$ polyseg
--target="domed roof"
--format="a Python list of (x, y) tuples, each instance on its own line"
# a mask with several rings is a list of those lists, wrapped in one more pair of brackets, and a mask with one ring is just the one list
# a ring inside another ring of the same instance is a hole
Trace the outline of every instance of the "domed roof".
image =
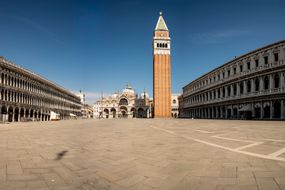
[(143, 99), (144, 97), (148, 99), (149, 97), (148, 93), (144, 92), (142, 94), (141, 92), (140, 98)]
[(117, 91), (113, 93), (115, 94), (112, 95), (112, 98), (117, 98), (119, 96)]
[(128, 84), (127, 85), (125, 89), (123, 89), (122, 94), (125, 94), (131, 96), (135, 96), (135, 92), (133, 88)]

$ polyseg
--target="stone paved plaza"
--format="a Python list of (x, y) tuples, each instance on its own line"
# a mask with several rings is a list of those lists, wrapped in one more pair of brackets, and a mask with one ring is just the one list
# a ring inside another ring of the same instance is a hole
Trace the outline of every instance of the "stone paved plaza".
[(211, 189), (220, 190), (224, 189), (273, 190), (285, 189), (285, 121), (245, 121), (203, 120), (117, 119), (107, 120), (81, 120), (50, 122), (0, 124), (0, 190), (18, 189), (22, 190), (29, 189), (42, 190), (51, 189), (55, 190), (70, 189), (75, 190), (112, 189), (150, 190), (154, 189), (169, 190), (206, 190)]

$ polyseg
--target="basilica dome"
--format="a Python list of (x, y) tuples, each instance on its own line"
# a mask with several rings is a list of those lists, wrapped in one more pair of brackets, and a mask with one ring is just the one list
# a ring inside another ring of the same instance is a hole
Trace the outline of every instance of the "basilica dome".
[(123, 96), (124, 95), (131, 96), (135, 96), (135, 92), (133, 88), (129, 85), (127, 84), (126, 88), (122, 91)]
[(115, 92), (112, 96), (112, 98), (118, 98), (119, 95), (118, 92)]
[(144, 99), (144, 96), (147, 100), (149, 97), (148, 93), (144, 92), (142, 94), (141, 92), (140, 98), (143, 99)]

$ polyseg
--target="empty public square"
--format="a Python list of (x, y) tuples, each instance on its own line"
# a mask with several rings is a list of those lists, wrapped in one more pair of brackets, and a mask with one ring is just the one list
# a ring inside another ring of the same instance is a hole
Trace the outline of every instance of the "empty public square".
[(1, 125), (0, 132), (0, 189), (51, 189), (55, 190), (66, 189), (131, 189), (135, 190), (148, 189), (199, 189), (203, 190), (212, 189), (241, 189), (258, 190), (285, 189), (285, 131), (284, 122), (279, 121), (190, 120), (176, 119), (103, 119), (99, 120), (75, 120), (52, 122), (16, 123)]

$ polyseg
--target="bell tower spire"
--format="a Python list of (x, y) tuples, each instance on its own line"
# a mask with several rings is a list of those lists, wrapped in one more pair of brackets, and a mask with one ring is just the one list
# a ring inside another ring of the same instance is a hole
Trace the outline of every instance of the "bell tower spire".
[(170, 118), (171, 114), (171, 75), (170, 52), (170, 42), (169, 31), (167, 26), (164, 20), (162, 12), (161, 11), (154, 31), (153, 42), (153, 86), (154, 108), (154, 117)]

